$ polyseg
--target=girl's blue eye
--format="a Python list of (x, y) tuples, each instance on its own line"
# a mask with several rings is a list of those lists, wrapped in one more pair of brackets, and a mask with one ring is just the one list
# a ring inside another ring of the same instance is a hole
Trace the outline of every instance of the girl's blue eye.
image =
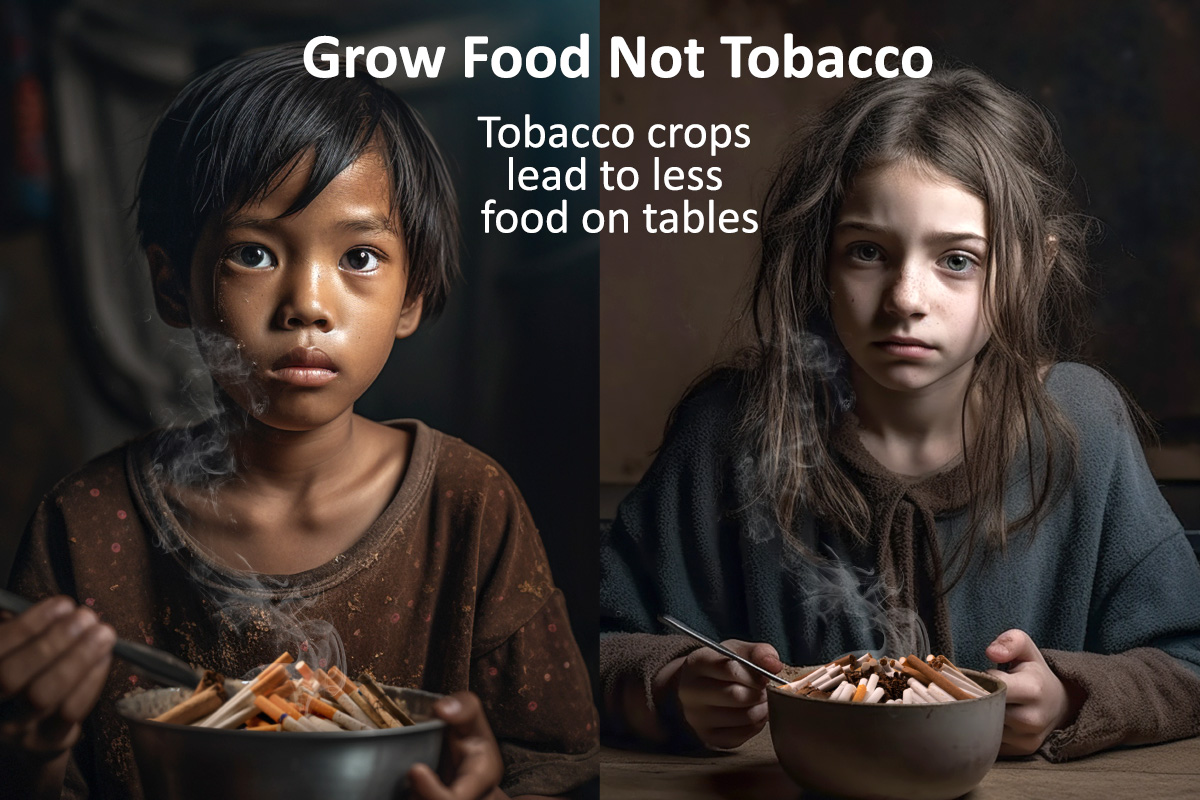
[(965, 272), (970, 270), (973, 265), (972, 261), (969, 257), (959, 254), (953, 254), (945, 258), (945, 264), (948, 269), (954, 272)]
[(851, 249), (851, 256), (857, 260), (870, 262), (882, 259), (882, 252), (877, 246), (865, 243), (855, 244)]
[(277, 262), (269, 249), (259, 245), (244, 245), (236, 248), (230, 259), (241, 266), (249, 268), (260, 269), (276, 266)]
[(352, 271), (361, 272), (367, 272), (375, 270), (378, 266), (378, 256), (373, 252), (365, 248), (354, 248), (347, 252), (343, 257), (342, 261), (345, 267)]

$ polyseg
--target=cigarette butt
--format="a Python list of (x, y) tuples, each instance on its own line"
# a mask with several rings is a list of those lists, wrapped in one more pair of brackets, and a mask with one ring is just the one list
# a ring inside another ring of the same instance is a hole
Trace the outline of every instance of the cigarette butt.
[(297, 719), (301, 717), (301, 711), (296, 705), (281, 697), (272, 698), (277, 705), (282, 708), (288, 713)]
[(856, 688), (852, 696), (851, 701), (856, 703), (861, 702), (866, 698), (867, 693), (866, 682), (861, 682)]
[(925, 682), (936, 684), (954, 699), (963, 700), (972, 699), (972, 695), (950, 682), (947, 678), (927, 664), (909, 655), (909, 663), (925, 676)]
[(332, 719), (337, 710), (318, 698), (308, 697), (304, 703), (304, 708), (307, 712), (317, 714), (328, 719)]
[(264, 724), (246, 728), (245, 730), (262, 732), (277, 731), (282, 731), (282, 725), (275, 723), (273, 724)]
[(275, 722), (279, 722), (286, 712), (274, 703), (269, 697), (259, 695), (255, 698), (254, 704), (258, 710), (265, 714)]
[(318, 731), (329, 732), (342, 732), (344, 729), (330, 721), (318, 716), (307, 716), (302, 718), (303, 721)]
[(886, 694), (883, 687), (877, 687), (867, 695), (864, 702), (869, 703), (878, 703)]
[(315, 680), (316, 676), (312, 669), (305, 663), (303, 661), (295, 663), (294, 667), (304, 680)]
[(847, 654), (835, 660), (830, 664), (841, 666), (844, 666), (849, 664), (855, 657), (851, 654)]
[(867, 687), (868, 693), (874, 692), (878, 685), (879, 680), (879, 676), (877, 673), (873, 673), (869, 678), (866, 685)]
[(299, 720), (291, 717), (290, 715), (284, 714), (281, 721), (282, 730), (301, 733), (306, 732), (313, 732), (313, 729), (307, 726)]

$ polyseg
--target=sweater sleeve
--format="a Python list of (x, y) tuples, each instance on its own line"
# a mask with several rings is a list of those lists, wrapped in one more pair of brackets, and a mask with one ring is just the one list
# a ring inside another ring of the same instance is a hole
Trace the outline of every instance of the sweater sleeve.
[(1089, 385), (1087, 414), (1073, 413), (1081, 440), (1081, 480), (1104, 480), (1105, 505), (1097, 571), (1093, 581), (1085, 652), (1043, 651), (1049, 665), (1061, 679), (1076, 683), (1087, 695), (1074, 723), (1049, 735), (1040, 752), (1053, 762), (1079, 757), (1113, 746), (1155, 743), (1200, 734), (1200, 567), (1179, 523), (1156, 486), (1117, 389), (1095, 372), (1072, 365)]
[(486, 537), (483, 571), (477, 597), (474, 640), (469, 680), (471, 690), (479, 695), (506, 765), (501, 788), (510, 795), (565, 795), (598, 775), (599, 722), (592, 699), (588, 670), (573, 635), (563, 594), (553, 583), (544, 549), (528, 509), (515, 486), (504, 474), (505, 490), (497, 494), (506, 501), (497, 507), (498, 535)]
[[(728, 548), (737, 538), (721, 535), (733, 524), (723, 509), (736, 507), (728, 503), (726, 439), (736, 395), (729, 381), (716, 378), (682, 401), (662, 446), (648, 472), (621, 504), (614, 523), (601, 539), (600, 556), (601, 675), (605, 732), (621, 735), (625, 729), (618, 713), (620, 692), (630, 684), (643, 687), (648, 708), (654, 709), (650, 682), (668, 662), (697, 648), (687, 637), (659, 634), (658, 614), (667, 613), (680, 618), (707, 635), (719, 639), (725, 631), (737, 629), (729, 621), (739, 603), (737, 552)], [(669, 709), (655, 709), (669, 730), (674, 727)]]
[[(28, 525), (17, 552), (9, 578), (9, 589), (20, 596), (36, 601), (58, 594), (64, 594), (74, 597), (74, 585), (71, 578), (70, 557), (66, 547), (68, 536), (65, 522), (52, 499), (53, 495), (43, 500)], [(90, 796), (89, 781), (80, 765), (90, 763), (90, 721), (85, 721), (83, 735), (74, 747), (67, 765), (62, 796), (63, 800), (85, 800)]]

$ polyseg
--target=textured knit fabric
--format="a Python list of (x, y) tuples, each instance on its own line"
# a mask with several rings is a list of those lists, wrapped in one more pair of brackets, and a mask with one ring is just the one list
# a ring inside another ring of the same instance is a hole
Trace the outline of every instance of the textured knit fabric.
[[(1051, 758), (1076, 757), (1114, 744), (1158, 741), (1200, 733), (1200, 569), (1178, 523), (1154, 483), (1118, 392), (1098, 371), (1067, 362), (1052, 369), (1045, 380), (1049, 392), (1077, 429), (1080, 441), (1079, 471), (1034, 537), (1018, 532), (1004, 553), (985, 559), (978, 552), (946, 598), (956, 664), (975, 669), (992, 668), (984, 649), (1000, 633), (1013, 627), (1027, 631), (1062, 677), (1076, 681), (1090, 694), (1075, 724), (1050, 736), (1041, 751)], [(822, 664), (850, 650), (877, 649), (899, 656), (880, 637), (888, 592), (879, 576), (875, 552), (851, 544), (835, 530), (804, 512), (796, 530), (781, 536), (749, 489), (753, 457), (737, 437), (739, 375), (723, 372), (684, 400), (654, 464), (623, 504), (601, 547), (601, 675), (606, 690), (632, 679), (647, 684), (666, 650), (679, 655), (673, 640), (626, 636), (661, 632), (655, 615), (672, 614), (713, 638), (769, 642), (792, 664)], [(966, 509), (931, 511), (939, 553), (952, 553), (966, 530)], [(1029, 508), (1028, 481), (1012, 480), (1005, 509), (1015, 516)], [(1111, 676), (1120, 674), (1125, 688), (1136, 672), (1137, 692), (1116, 688)], [(804, 550), (829, 557), (821, 564), (805, 557)], [(914, 567), (911, 574), (928, 579), (929, 571)], [(1173, 720), (1162, 714), (1163, 706), (1174, 706)], [(887, 472), (876, 462), (870, 472)]]
[[(400, 421), (413, 435), (412, 453), (398, 492), (380, 517), (354, 545), (325, 565), (295, 575), (267, 576), (236, 572), (210, 561), (178, 522), (147, 465), (153, 442), (144, 439), (101, 457), (61, 483), (41, 505), (22, 543), (11, 579), (12, 589), (32, 599), (63, 592), (90, 606), (124, 638), (147, 642), (192, 662), (236, 677), (275, 659), (284, 649), (315, 664), (337, 660), (350, 676), (370, 670), (381, 683), (445, 693), (469, 689), (480, 695), (506, 762), (505, 790), (511, 793), (561, 794), (597, 774), (597, 724), (586, 669), (571, 633), (563, 597), (553, 583), (539, 537), (524, 502), (508, 475), (492, 460), (462, 442), (413, 421)], [(113, 703), (140, 683), (124, 662), (116, 661), (102, 696), (73, 755), (65, 797), (140, 797), (127, 730)], [(345, 656), (329, 645), (328, 626), (339, 633)]]

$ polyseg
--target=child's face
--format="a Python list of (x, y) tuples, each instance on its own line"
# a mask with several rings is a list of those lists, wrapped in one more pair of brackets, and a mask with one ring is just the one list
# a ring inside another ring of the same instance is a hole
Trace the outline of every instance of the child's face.
[(894, 391), (919, 391), (954, 377), (969, 377), (974, 358), (990, 337), (981, 308), (988, 250), (985, 202), (946, 176), (910, 165), (893, 164), (861, 172), (855, 179), (835, 221), (828, 261), (831, 313), (836, 332), (855, 366), (857, 375)]
[(390, 214), (391, 189), (387, 170), (379, 156), (369, 151), (336, 177), (303, 211), (279, 219), (302, 189), (309, 170), (305, 162), (262, 202), (240, 208), (227, 219), (206, 224), (193, 254), (188, 311), (203, 345), (206, 329), (235, 344), (238, 358), (234, 368), (219, 364), (212, 347), (206, 357), (215, 379), (234, 400), (261, 422), (282, 430), (311, 430), (347, 414), (383, 368), (395, 339), (412, 334), (420, 319), (421, 301), (406, 299), (407, 254), (399, 223)]

